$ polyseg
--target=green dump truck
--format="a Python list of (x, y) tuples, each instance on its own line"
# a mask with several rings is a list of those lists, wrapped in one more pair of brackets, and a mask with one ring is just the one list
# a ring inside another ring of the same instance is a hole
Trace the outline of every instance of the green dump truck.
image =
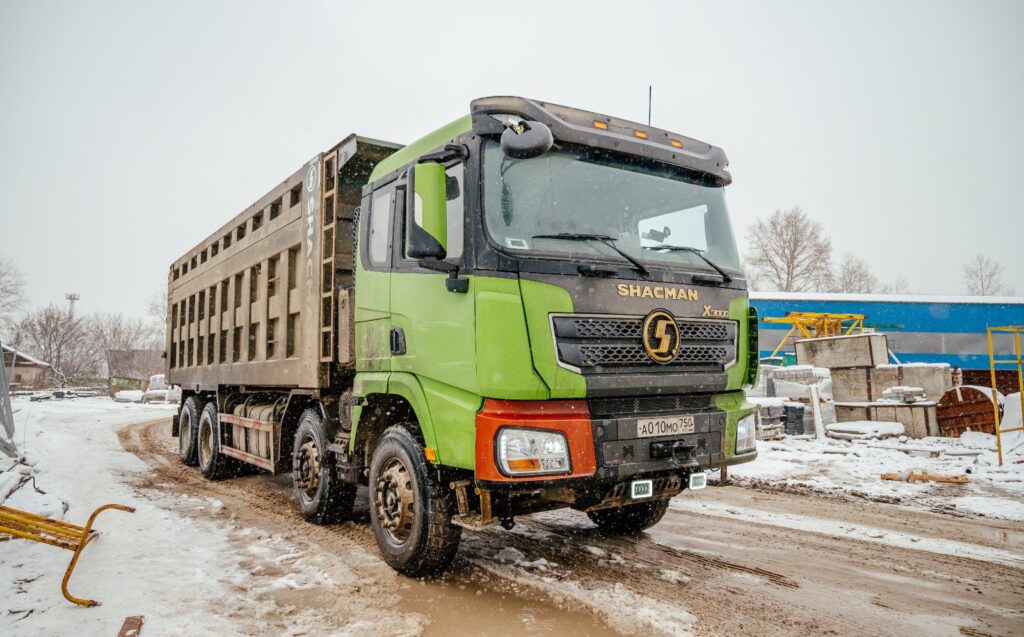
[(723, 193), (731, 178), (723, 150), (682, 135), (608, 116), (520, 97), (491, 97), (472, 101), (469, 114), (406, 146), (353, 135), (317, 156), (170, 266), (168, 293), (168, 382), (182, 386), (182, 404), (173, 424), (181, 461), (218, 480), (245, 463), (272, 473), (291, 472), (298, 507), (309, 521), (332, 524), (351, 515), (358, 485), (367, 485), (372, 527), (384, 558), (396, 571), (415, 576), (440, 573), (453, 559), (463, 529), (511, 528), (517, 516), (565, 506), (583, 511), (607, 533), (634, 533), (656, 523), (679, 492), (703, 487), (706, 471), (755, 458), (753, 411), (742, 391), (756, 377), (756, 317), (750, 308)]

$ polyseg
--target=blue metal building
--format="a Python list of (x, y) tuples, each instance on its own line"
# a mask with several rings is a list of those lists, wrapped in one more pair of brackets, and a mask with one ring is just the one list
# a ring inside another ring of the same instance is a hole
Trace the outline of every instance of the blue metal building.
[[(751, 292), (751, 303), (762, 317), (781, 317), (792, 311), (861, 314), (865, 316), (864, 327), (887, 333), (889, 348), (900, 362), (942, 362), (968, 370), (989, 368), (986, 326), (1024, 325), (1024, 297), (952, 297), (948, 296)], [(776, 348), (788, 330), (788, 326), (762, 323), (759, 331), (761, 355), (766, 357)], [(993, 340), (997, 353), (1013, 355), (1013, 340), (1009, 335), (999, 335)], [(794, 351), (790, 342), (782, 351)]]

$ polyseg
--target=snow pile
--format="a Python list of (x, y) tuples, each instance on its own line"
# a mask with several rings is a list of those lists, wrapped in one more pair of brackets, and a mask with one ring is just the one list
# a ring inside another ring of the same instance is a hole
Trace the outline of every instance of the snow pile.
[[(1019, 433), (1003, 436), (1004, 463), (1000, 468), (995, 450), (995, 436), (969, 431), (960, 439), (931, 437), (915, 440), (905, 438), (840, 440), (832, 438), (809, 440), (790, 437), (781, 441), (765, 442), (758, 445), (758, 458), (753, 462), (729, 468), (729, 477), (736, 483), (772, 490), (799, 492), (843, 498), (858, 498), (925, 508), (960, 515), (969, 514), (1020, 521), (1024, 521), (1024, 444), (1020, 443)], [(936, 475), (968, 477), (968, 484), (944, 484), (929, 482), (903, 482), (881, 479), (881, 473), (903, 473), (909, 471), (924, 471)]]
[[(84, 550), (68, 586), (72, 594), (101, 601), (100, 607), (84, 609), (64, 600), (59, 589), (71, 552), (22, 539), (0, 542), (0, 635), (115, 635), (126, 616), (145, 615), (142, 635), (263, 635), (356, 634), (422, 635), (426, 617), (403, 607), (380, 558), (354, 547), (345, 561), (324, 560), (321, 552), (298, 549), (293, 541), (236, 524), (221, 499), (174, 496), (170, 485), (140, 492), (131, 483), (153, 475), (151, 467), (122, 449), (116, 433), (123, 425), (171, 416), (175, 407), (114, 403), (108, 397), (36, 402), (16, 398), (15, 439), (26, 458), (20, 463), (0, 463), (0, 501), (11, 507), (80, 524), (101, 504), (116, 503), (134, 507), (136, 512), (106, 511), (94, 523), (101, 534)], [(298, 593), (322, 600), (322, 604), (297, 605)], [(359, 591), (374, 590), (369, 597)]]
[(114, 400), (117, 402), (128, 402), (135, 403), (142, 402), (143, 397), (145, 392), (141, 390), (122, 390), (115, 393)]
[(826, 426), (827, 435), (833, 438), (850, 440), (857, 439), (874, 439), (901, 436), (905, 433), (904, 427), (901, 423), (869, 421), (850, 421), (839, 423), (833, 423)]

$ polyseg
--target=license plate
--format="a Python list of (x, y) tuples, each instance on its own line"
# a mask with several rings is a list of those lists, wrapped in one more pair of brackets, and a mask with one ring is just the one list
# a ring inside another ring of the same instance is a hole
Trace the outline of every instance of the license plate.
[(706, 487), (707, 483), (706, 478), (706, 473), (700, 472), (702, 473), (693, 473), (689, 475), (689, 480), (688, 489), (693, 490), (702, 489)]
[(631, 483), (631, 499), (639, 499), (648, 498), (653, 495), (653, 480), (636, 480)]
[(680, 416), (676, 417), (642, 418), (637, 420), (637, 437), (652, 437), (694, 433), (695, 429), (694, 416)]

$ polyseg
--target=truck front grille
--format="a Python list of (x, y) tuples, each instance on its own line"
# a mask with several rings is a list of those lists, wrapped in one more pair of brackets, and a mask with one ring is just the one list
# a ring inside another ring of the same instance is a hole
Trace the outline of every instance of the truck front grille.
[[(560, 362), (585, 372), (654, 371), (663, 367), (649, 358), (644, 349), (641, 336), (643, 316), (554, 315), (552, 319), (552, 328)], [(697, 371), (720, 371), (735, 361), (737, 325), (735, 321), (725, 320), (684, 318), (676, 320), (680, 331), (680, 349), (675, 359), (666, 366), (680, 372), (682, 368)]]

